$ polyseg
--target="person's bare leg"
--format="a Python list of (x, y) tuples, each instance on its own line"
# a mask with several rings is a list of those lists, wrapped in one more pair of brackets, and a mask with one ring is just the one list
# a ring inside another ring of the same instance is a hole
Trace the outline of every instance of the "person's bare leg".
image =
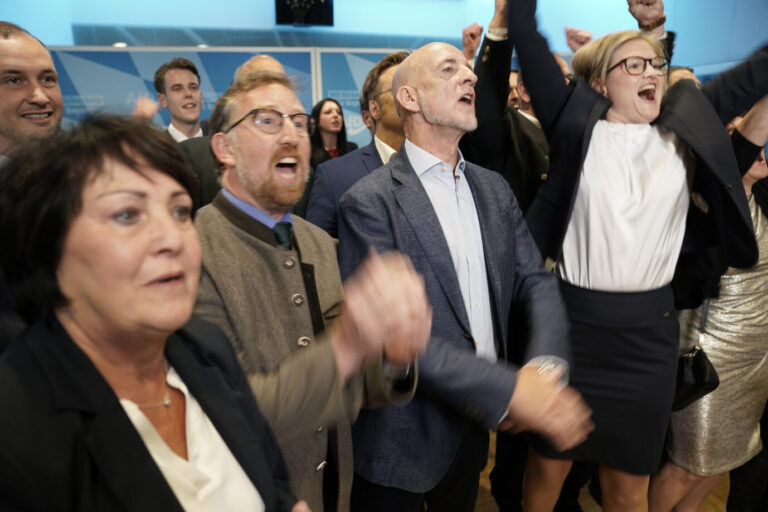
[(602, 507), (605, 512), (648, 512), (648, 495), (649, 475), (636, 475), (606, 466), (599, 466), (599, 472), (602, 495)]
[(652, 512), (669, 512), (688, 494), (695, 485), (705, 478), (690, 472), (682, 468), (671, 462), (666, 462), (652, 480), (650, 485), (649, 498), (649, 510)]
[(697, 512), (707, 497), (719, 483), (723, 476), (723, 473), (707, 477), (695, 484), (688, 494), (676, 505), (675, 512)]
[(548, 458), (530, 448), (528, 456), (523, 484), (523, 512), (551, 512), (557, 502), (563, 484), (571, 468), (572, 461)]

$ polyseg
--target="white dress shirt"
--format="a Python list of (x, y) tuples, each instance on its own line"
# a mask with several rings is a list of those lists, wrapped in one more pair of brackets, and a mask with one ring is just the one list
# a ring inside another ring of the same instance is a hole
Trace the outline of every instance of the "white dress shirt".
[(587, 289), (626, 292), (656, 289), (671, 282), (683, 241), (689, 200), (685, 162), (686, 147), (674, 133), (661, 131), (659, 127), (646, 124), (623, 124), (599, 120), (594, 128), (585, 160), (557, 271), (565, 281)]
[[(183, 133), (179, 130), (171, 123), (167, 129), (169, 133), (176, 142), (181, 142), (190, 138)], [(196, 134), (192, 137), (200, 137), (204, 135), (201, 127)]]
[(215, 510), (263, 512), (265, 507), (261, 496), (199, 404), (189, 392), (178, 374), (171, 367), (166, 377), (168, 385), (183, 392), (186, 403), (186, 431), (188, 460), (183, 459), (171, 450), (138, 406), (130, 400), (120, 399), (121, 404), (184, 510), (195, 512), (205, 512)]
[(387, 164), (390, 160), (397, 152), (397, 151), (385, 143), (379, 138), (376, 136), (374, 136), (374, 141), (375, 147), (380, 157), (383, 164)]
[(424, 187), (439, 221), (448, 246), (461, 291), (465, 309), (469, 318), (471, 332), (476, 345), (476, 355), (495, 363), (497, 359), (494, 341), (491, 307), (482, 240), (482, 235), (473, 197), (465, 175), (465, 162), (459, 151), (459, 161), (454, 169), (431, 154), (418, 147), (406, 139), (405, 150), (409, 160)]

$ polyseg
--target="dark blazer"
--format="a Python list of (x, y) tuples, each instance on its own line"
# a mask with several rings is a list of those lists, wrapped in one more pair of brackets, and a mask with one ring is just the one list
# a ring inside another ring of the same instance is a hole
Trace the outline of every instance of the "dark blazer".
[(502, 174), (512, 189), (524, 215), (529, 208), (541, 182), (546, 179), (549, 168), (549, 146), (543, 130), (516, 109), (507, 106), (509, 66), (513, 51), (506, 40), (496, 42), (485, 37), (474, 70), (477, 76), (475, 105), (478, 124), (477, 130), (467, 134), (461, 139), (460, 146), (465, 159)]
[[(0, 360), (0, 408), (4, 412), (0, 424), (0, 508), (30, 511), (182, 511), (181, 507), (110, 387), (85, 354), (77, 347), (57, 320), (51, 315), (32, 326), (16, 339)], [(188, 324), (167, 340), (166, 356), (197, 400), (261, 495), (267, 510), (289, 511), (296, 501), (290, 493), (281, 456), (275, 440), (255, 401), (228, 341), (217, 327), (193, 318)]]
[(309, 198), (306, 215), (306, 220), (322, 228), (333, 237), (338, 237), (337, 220), (338, 203), (343, 194), (360, 179), (383, 165), (382, 161), (373, 141), (368, 145), (364, 146), (341, 157), (327, 161), (317, 167), (313, 186)]
[(193, 198), (198, 208), (210, 203), (221, 188), (218, 178), (216, 159), (211, 148), (211, 136), (207, 135), (206, 136), (191, 138), (178, 143), (178, 147), (186, 157), (197, 179), (198, 185), (198, 196)]
[[(676, 304), (680, 308), (696, 307), (704, 298), (717, 295), (719, 275), (729, 266), (748, 267), (756, 263), (757, 250), (747, 202), (740, 180), (741, 176), (731, 142), (723, 124), (751, 106), (768, 92), (768, 45), (743, 64), (717, 77), (698, 91), (692, 81), (683, 80), (671, 87), (663, 99), (660, 115), (653, 123), (678, 135), (696, 157), (696, 166), (691, 186), (691, 198), (684, 239), (673, 282)], [(549, 51), (546, 41), (536, 30), (535, 0), (513, 0), (509, 6), (509, 41), (515, 47), (532, 94), (534, 108), (550, 143), (551, 166), (548, 180), (541, 187), (527, 217), (533, 235), (544, 257), (554, 260), (558, 259), (573, 206), (582, 166), (594, 126), (606, 114), (612, 103), (578, 78), (567, 86), (555, 77), (561, 74)]]
[(396, 249), (410, 256), (416, 270), (424, 276), (427, 297), (433, 309), (431, 338), (425, 353), (419, 360), (420, 374), (416, 397), (406, 406), (362, 411), (353, 428), (355, 471), (374, 483), (422, 493), (434, 487), (445, 473), (456, 453), (462, 432), (463, 417), (472, 419), (485, 428), (494, 429), (506, 410), (516, 382), (515, 368), (504, 361), (509, 351), (507, 344), (507, 317), (512, 300), (527, 304), (532, 333), (526, 359), (539, 355), (554, 355), (569, 359), (565, 313), (554, 275), (545, 271), (510, 188), (499, 174), (470, 164), (464, 169), (473, 195), (483, 237), (483, 244), (496, 338), (500, 354), (499, 363), (493, 364), (475, 356), (475, 347), (456, 274), (445, 237), (429, 198), (402, 148), (389, 163), (360, 180), (342, 197), (339, 207), (339, 258), (342, 277), (350, 276), (372, 246), (381, 252)]

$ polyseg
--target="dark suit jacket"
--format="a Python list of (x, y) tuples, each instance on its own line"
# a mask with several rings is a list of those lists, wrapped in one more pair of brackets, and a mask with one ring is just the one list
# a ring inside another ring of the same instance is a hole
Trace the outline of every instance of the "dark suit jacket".
[(498, 172), (507, 180), (515, 195), (521, 210), (525, 214), (530, 206), (541, 182), (546, 179), (549, 166), (549, 146), (542, 129), (524, 116), (516, 109), (507, 107), (509, 66), (512, 54), (511, 46), (505, 41), (492, 41), (485, 37), (474, 69), (477, 76), (476, 91), (476, 111), (478, 126), (475, 131), (467, 134), (461, 140), (460, 147), (466, 160)]
[(216, 159), (211, 148), (211, 137), (207, 134), (206, 136), (191, 138), (178, 143), (178, 147), (186, 157), (197, 179), (199, 188), (197, 197), (193, 198), (198, 208), (203, 206), (211, 202), (221, 188), (218, 178)]
[(429, 198), (402, 148), (389, 163), (360, 180), (342, 197), (339, 207), (339, 260), (343, 278), (350, 275), (372, 247), (380, 251), (397, 249), (410, 256), (416, 270), (424, 276), (427, 296), (433, 310), (431, 338), (425, 353), (419, 360), (420, 374), (416, 397), (406, 406), (362, 411), (353, 428), (355, 471), (372, 482), (416, 492), (424, 492), (434, 487), (448, 468), (456, 453), (462, 432), (463, 417), (468, 417), (486, 428), (495, 428), (505, 412), (516, 382), (515, 368), (503, 362), (507, 354), (507, 317), (512, 300), (526, 303), (532, 327), (531, 340), (526, 359), (539, 355), (554, 355), (569, 359), (565, 313), (554, 276), (545, 271), (510, 188), (499, 174), (470, 164), (466, 168), (466, 176), (473, 195), (481, 229), (496, 338), (499, 345), (500, 363), (493, 364), (475, 356), (475, 347), (456, 274), (445, 237)]
[[(30, 511), (182, 511), (181, 507), (112, 390), (85, 354), (77, 347), (53, 315), (29, 327), (9, 348), (0, 360), (0, 408), (4, 412), (0, 424), (0, 508)], [(168, 339), (165, 355), (197, 400), (261, 495), (268, 510), (289, 510), (296, 501), (290, 494), (282, 458), (274, 438), (255, 401), (228, 341), (217, 327), (194, 319)]]
[(360, 179), (383, 165), (382, 161), (373, 141), (370, 144), (338, 158), (329, 160), (318, 166), (315, 172), (315, 179), (309, 197), (309, 202), (307, 207), (306, 220), (322, 228), (333, 237), (338, 237), (337, 220), (337, 213), (339, 201), (343, 194)]
[[(659, 117), (652, 122), (677, 134), (692, 151), (696, 158), (685, 236), (673, 283), (678, 308), (696, 307), (706, 297), (717, 295), (719, 275), (728, 267), (749, 267), (757, 260), (757, 250), (749, 212), (733, 147), (723, 124), (752, 105), (768, 92), (768, 45), (745, 63), (717, 77), (698, 91), (692, 81), (683, 80), (672, 86), (664, 97)], [(509, 41), (515, 47), (532, 94), (534, 108), (550, 143), (551, 166), (548, 180), (541, 187), (528, 215), (531, 231), (544, 257), (554, 260), (558, 259), (571, 213), (582, 167), (594, 125), (605, 115), (612, 103), (578, 78), (567, 86), (558, 78), (560, 71), (550, 54), (546, 41), (536, 30), (535, 0), (513, 0), (509, 6)]]

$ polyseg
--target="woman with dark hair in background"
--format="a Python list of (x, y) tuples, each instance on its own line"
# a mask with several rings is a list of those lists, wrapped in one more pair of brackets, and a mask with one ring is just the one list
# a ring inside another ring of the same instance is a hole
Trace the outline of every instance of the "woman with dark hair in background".
[(316, 129), (311, 137), (312, 150), (311, 159), (311, 166), (314, 170), (321, 163), (332, 158), (336, 158), (354, 150), (358, 147), (355, 143), (347, 141), (347, 137), (344, 120), (342, 107), (337, 101), (331, 98), (326, 98), (316, 103), (311, 114), (315, 122)]

